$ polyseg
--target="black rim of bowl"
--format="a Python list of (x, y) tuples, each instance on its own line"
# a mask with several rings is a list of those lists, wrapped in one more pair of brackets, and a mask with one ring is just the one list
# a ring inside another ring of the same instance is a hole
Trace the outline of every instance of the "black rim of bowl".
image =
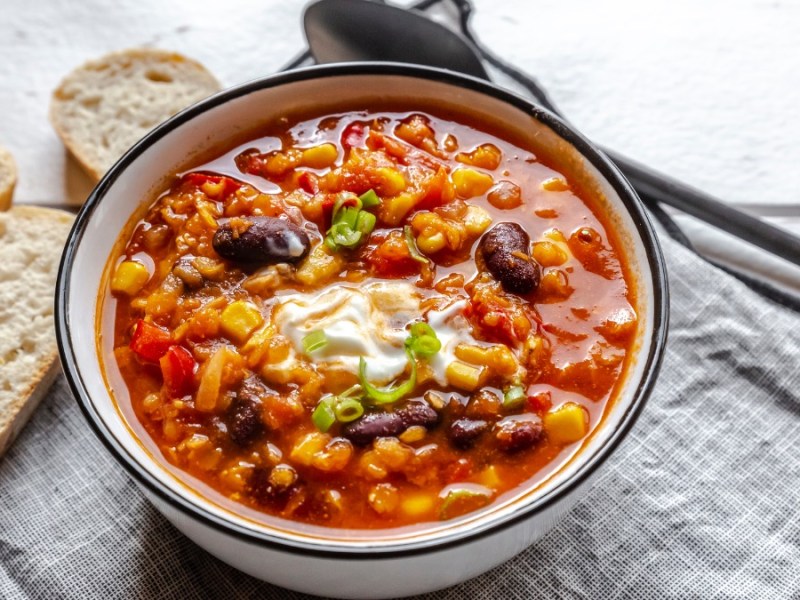
[[(138, 142), (109, 170), (90, 195), (77, 217), (67, 241), (60, 265), (56, 290), (55, 307), (57, 341), (62, 364), (69, 384), (90, 426), (112, 454), (141, 485), (172, 507), (208, 526), (246, 541), (288, 552), (332, 558), (361, 557), (388, 558), (436, 551), (497, 533), (518, 523), (549, 507), (575, 490), (609, 457), (636, 421), (653, 387), (662, 361), (668, 326), (668, 291), (664, 258), (652, 226), (636, 193), (614, 164), (579, 133), (567, 125), (558, 117), (527, 99), (482, 80), (441, 69), (396, 63), (363, 62), (321, 65), (284, 72), (242, 84), (214, 95), (184, 110), (157, 127)], [(71, 270), (77, 248), (81, 241), (89, 220), (107, 192), (122, 172), (153, 143), (201, 113), (239, 97), (268, 88), (311, 79), (353, 75), (404, 76), (426, 79), (453, 85), (488, 95), (514, 106), (550, 128), (569, 143), (598, 170), (619, 196), (631, 216), (645, 249), (654, 291), (652, 342), (643, 372), (632, 400), (616, 428), (602, 446), (580, 464), (576, 472), (568, 479), (532, 501), (522, 501), (500, 521), (488, 519), (476, 526), (453, 532), (446, 530), (423, 539), (408, 538), (393, 545), (391, 541), (354, 541), (354, 545), (327, 546), (325, 537), (315, 541), (285, 538), (281, 534), (254, 530), (230, 521), (191, 502), (165, 485), (134, 459), (106, 426), (95, 407), (75, 363), (68, 317)]]

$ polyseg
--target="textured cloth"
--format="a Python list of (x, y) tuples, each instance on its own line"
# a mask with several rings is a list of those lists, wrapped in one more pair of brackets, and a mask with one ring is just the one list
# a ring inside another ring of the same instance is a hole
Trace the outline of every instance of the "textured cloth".
[[(655, 390), (633, 430), (609, 460), (587, 496), (549, 534), (514, 559), (480, 577), (425, 598), (594, 598), (800, 598), (800, 384), (797, 366), (800, 331), (798, 314), (761, 297), (734, 278), (705, 262), (663, 235), (672, 288), (671, 334), (662, 372)], [(201, 550), (172, 527), (151, 506), (91, 432), (62, 377), (0, 465), (0, 599), (101, 598), (299, 598), (304, 597), (245, 576)]]

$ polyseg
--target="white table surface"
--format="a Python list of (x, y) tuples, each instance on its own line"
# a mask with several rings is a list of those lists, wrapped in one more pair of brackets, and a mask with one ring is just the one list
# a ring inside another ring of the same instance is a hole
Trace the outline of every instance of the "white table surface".
[[(800, 2), (792, 0), (631, 0), (475, 0), (474, 29), (483, 42), (501, 56), (538, 77), (571, 120), (591, 138), (732, 203), (746, 205), (770, 214), (773, 221), (800, 232)], [(173, 1), (139, 0), (0, 0), (0, 143), (14, 152), (20, 171), (16, 202), (81, 204), (93, 185), (66, 153), (46, 120), (50, 95), (62, 77), (78, 64), (112, 50), (145, 45), (177, 50), (201, 61), (227, 86), (276, 71), (305, 46), (299, 19), (305, 2), (282, 0)], [(726, 245), (727, 240), (685, 217), (680, 221), (703, 250), (734, 262), (749, 263), (754, 252), (751, 246)], [(800, 277), (783, 262), (766, 260), (761, 267), (800, 291)]]

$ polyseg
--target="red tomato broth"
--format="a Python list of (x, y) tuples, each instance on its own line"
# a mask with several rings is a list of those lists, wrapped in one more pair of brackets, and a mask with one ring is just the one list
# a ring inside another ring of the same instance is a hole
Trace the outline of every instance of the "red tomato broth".
[[(123, 298), (116, 302), (114, 343), (116, 361), (137, 420), (170, 463), (247, 508), (306, 523), (358, 529), (397, 527), (436, 520), (442, 503), (437, 495), (452, 482), (485, 480), (487, 464), (500, 483), (490, 501), (495, 501), (524, 484), (531, 487), (553, 473), (586, 438), (569, 444), (551, 444), (546, 436), (530, 449), (508, 455), (491, 450), (485, 440), (466, 451), (448, 446), (444, 422), (426, 433), (424, 442), (403, 444), (414, 449), (435, 442), (439, 447), (432, 483), (409, 484), (405, 474), (391, 473), (380, 481), (355, 474), (357, 457), (371, 448), (353, 450), (348, 467), (339, 472), (322, 472), (309, 465), (296, 465), (296, 474), (310, 492), (294, 507), (289, 500), (276, 503), (253, 497), (262, 482), (254, 481), (253, 472), (265, 473), (268, 467), (251, 467), (248, 482), (235, 492), (221, 483), (221, 469), (209, 469), (202, 456), (175, 449), (191, 432), (208, 434), (224, 465), (265, 459), (252, 450), (255, 441), (243, 448), (220, 435), (220, 417), (191, 411), (178, 419), (180, 401), (162, 401), (158, 420), (145, 409), (146, 398), (162, 386), (157, 365), (144, 364), (131, 353), (129, 329), (142, 313)], [(552, 363), (566, 368), (532, 382), (527, 392), (551, 390), (554, 409), (579, 393), (589, 421), (588, 436), (595, 429), (607, 411), (630, 356), (635, 334), (629, 329), (611, 345), (598, 331), (616, 310), (631, 310), (636, 304), (635, 290), (621, 246), (582, 189), (549, 192), (541, 189), (541, 182), (562, 175), (541, 163), (530, 154), (486, 132), (426, 114), (438, 141), (451, 132), (457, 139), (460, 153), (489, 142), (499, 148), (503, 157), (499, 167), (488, 172), (517, 183), (522, 191), (522, 206), (507, 211), (491, 206), (484, 194), (466, 201), (485, 209), (494, 224), (501, 222), (520, 223), (535, 243), (554, 225), (569, 239), (572, 233), (590, 227), (603, 243), (604, 263), (585, 265), (607, 275), (610, 263), (612, 279), (591, 272), (574, 256), (561, 266), (573, 292), (564, 300), (544, 298), (539, 289), (529, 296), (541, 324), (533, 323), (551, 340)], [(305, 120), (281, 133), (281, 129), (236, 149), (236, 156), (246, 147), (273, 150), (295, 146), (306, 148), (329, 142), (337, 143), (336, 167), (346, 156), (338, 141), (350, 121), (365, 121), (363, 113)], [(225, 175), (274, 193), (279, 188), (284, 195), (301, 187), (289, 177), (274, 177), (272, 181), (239, 172), (231, 152), (191, 171)], [(165, 250), (147, 253), (141, 241), (144, 218), (122, 254), (130, 258), (147, 255), (156, 272), (137, 297), (147, 297), (168, 274), (178, 256), (173, 240)], [(418, 495), (433, 498), (430, 509), (411, 513), (396, 509), (382, 515), (367, 499), (380, 484), (392, 485), (400, 497)], [(463, 260), (475, 255), (481, 235), (456, 252), (442, 251), (437, 257), (436, 282), (451, 274), (461, 274), (468, 283), (479, 271), (474, 260)], [(302, 419), (292, 423), (293, 433), (287, 436), (280, 428), (267, 430), (257, 441), (283, 446), (283, 460), (291, 454), (291, 445), (304, 435), (317, 433), (308, 416), (312, 407), (306, 406)], [(228, 262), (219, 297), (240, 298), (239, 286), (248, 276), (248, 270)], [(586, 356), (590, 347), (602, 343), (613, 350), (599, 370), (575, 363)], [(351, 255), (366, 261), (386, 234), (379, 224), (365, 246)], [(262, 202), (266, 214), (286, 212), (293, 218), (304, 220), (301, 209)], [(295, 290), (309, 290), (307, 286), (290, 281), (265, 302), (267, 320), (270, 302)], [(323, 219), (308, 227), (315, 246), (330, 222)], [(385, 113), (379, 114), (393, 124), (416, 113)], [(164, 429), (163, 421), (174, 417), (183, 437)], [(192, 178), (178, 182), (172, 192), (198, 187)], [(337, 492), (339, 509), (315, 494)], [(192, 349), (200, 364), (209, 359), (208, 351), (198, 346)], [(449, 388), (446, 392), (464, 403), (471, 394)], [(363, 277), (350, 274), (330, 281), (360, 281)], [(329, 168), (301, 169), (323, 177)], [(483, 501), (462, 508), (467, 511), (483, 508)], [(192, 312), (172, 314), (171, 319), (179, 321)], [(426, 388), (423, 384), (409, 398), (419, 397)], [(486, 390), (502, 395), (502, 390), (486, 385)], [(463, 165), (447, 159), (450, 169)], [(415, 470), (427, 470), (424, 463)], [(415, 271), (409, 281), (418, 279)]]

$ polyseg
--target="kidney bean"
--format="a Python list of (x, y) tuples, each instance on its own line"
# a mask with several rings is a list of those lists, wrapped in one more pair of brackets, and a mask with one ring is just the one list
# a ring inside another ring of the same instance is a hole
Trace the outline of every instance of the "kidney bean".
[(496, 394), (488, 390), (480, 390), (471, 396), (466, 407), (465, 414), (470, 418), (479, 420), (486, 419), (496, 420), (502, 409), (502, 401)]
[(512, 293), (525, 294), (532, 292), (538, 286), (541, 274), (540, 266), (530, 255), (530, 239), (528, 235), (519, 224), (507, 222), (501, 222), (488, 231), (480, 240), (478, 250), (488, 270), (502, 285), (505, 290)]
[(459, 418), (452, 423), (448, 432), (449, 439), (457, 448), (466, 449), (472, 446), (482, 434), (488, 430), (489, 426), (488, 421), (464, 418)]
[(401, 415), (397, 412), (380, 411), (376, 412), (367, 413), (359, 419), (348, 424), (343, 427), (341, 432), (343, 436), (358, 446), (364, 446), (372, 442), (375, 438), (399, 435), (405, 428)]
[(260, 414), (260, 407), (253, 399), (243, 396), (236, 400), (229, 411), (228, 426), (228, 430), (231, 440), (237, 444), (242, 446), (246, 445), (254, 439), (262, 431), (263, 427)]
[(288, 485), (282, 485), (278, 482), (269, 469), (262, 467), (257, 467), (253, 471), (249, 479), (248, 484), (249, 491), (259, 503), (273, 508), (277, 510), (283, 510), (292, 496), (302, 492), (302, 486), (298, 483), (291, 483)]
[(172, 233), (169, 227), (164, 224), (155, 224), (157, 225), (152, 225), (143, 231), (142, 238), (142, 243), (146, 251), (152, 254), (162, 248), (168, 243)]
[(305, 231), (288, 220), (263, 216), (254, 216), (226, 220), (222, 221), (212, 240), (213, 247), (219, 255), (225, 258), (242, 262), (252, 262), (265, 264), (286, 263), (296, 263), (306, 256), (310, 249), (310, 239)]
[(418, 401), (411, 401), (404, 407), (397, 411), (401, 416), (404, 428), (415, 426), (424, 426), (429, 428), (438, 423), (439, 417), (438, 413), (426, 402)]
[(397, 436), (410, 426), (422, 426), (429, 428), (438, 423), (439, 415), (431, 406), (424, 402), (418, 401), (412, 401), (402, 408), (394, 411), (383, 411), (367, 413), (359, 419), (344, 426), (341, 431), (342, 435), (356, 445), (363, 446), (368, 444), (379, 437)]
[(185, 258), (178, 261), (173, 268), (173, 273), (183, 281), (185, 285), (191, 289), (197, 289), (203, 286), (204, 280), (200, 272), (191, 264), (191, 260)]
[(511, 453), (530, 448), (540, 440), (543, 434), (543, 429), (541, 420), (537, 415), (529, 413), (510, 416), (503, 419), (495, 424), (495, 437), (499, 449)]

